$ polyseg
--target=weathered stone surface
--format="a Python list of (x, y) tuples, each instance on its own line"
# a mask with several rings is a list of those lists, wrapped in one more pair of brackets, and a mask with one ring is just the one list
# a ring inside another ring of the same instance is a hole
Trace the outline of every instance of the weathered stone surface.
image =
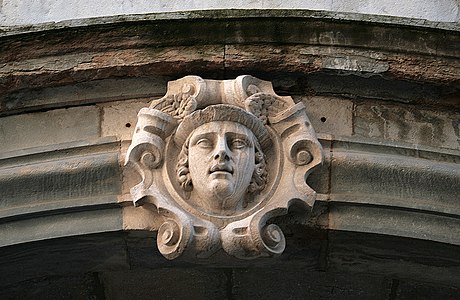
[[(247, 45), (234, 43), (225, 47), (225, 63), (227, 70), (238, 70), (249, 67), (258, 72), (279, 72), (280, 70), (293, 72), (308, 73), (323, 71), (327, 74), (331, 75), (332, 70), (342, 75), (353, 75), (366, 78), (379, 74), (400, 78), (431, 82), (440, 81), (445, 82), (458, 83), (460, 71), (458, 60), (450, 57), (437, 56), (430, 58), (420, 54), (420, 50), (427, 53), (431, 53), (435, 45), (426, 45), (432, 42), (430, 37), (421, 37), (423, 44), (411, 54), (402, 54), (410, 49), (386, 49), (389, 45), (379, 45), (380, 41), (373, 36), (366, 39), (365, 51), (353, 47), (363, 41), (358, 38), (353, 45), (347, 43), (357, 37), (351, 32), (321, 32), (316, 35), (297, 37), (292, 31), (287, 35), (298, 45), (275, 45), (267, 44)], [(338, 86), (334, 88), (346, 88), (346, 84), (357, 84), (341, 75), (345, 82), (344, 87)], [(390, 90), (389, 94), (379, 96), (382, 97), (399, 93)], [(375, 29), (378, 36), (387, 34)], [(380, 77), (371, 81), (376, 81), (385, 82)], [(416, 93), (421, 91), (404, 91), (404, 93)], [(372, 28), (365, 34), (371, 34)], [(302, 41), (294, 41), (296, 37)], [(399, 85), (409, 84), (403, 82)], [(334, 91), (333, 85), (330, 92)], [(378, 90), (383, 88), (376, 86)], [(394, 50), (399, 51), (396, 55)], [(353, 48), (344, 47), (346, 45)]]
[(390, 293), (391, 281), (382, 277), (351, 274), (337, 274), (307, 270), (287, 270), (282, 268), (278, 269), (276, 268), (264, 269), (250, 268), (252, 269), (242, 270), (237, 269), (232, 272), (233, 281), (232, 296), (236, 299), (348, 299), (387, 299)]
[(137, 100), (135, 101), (129, 101), (110, 103), (102, 106), (102, 113), (101, 136), (115, 136), (119, 140), (130, 140), (134, 131), (137, 119), (137, 114), (141, 108), (146, 106), (150, 101), (150, 99), (142, 101)]
[(418, 299), (423, 300), (427, 300), (431, 299), (438, 298), (453, 300), (460, 298), (460, 287), (452, 287), (440, 285), (432, 285), (421, 282), (415, 282), (407, 280), (408, 281), (402, 281), (398, 283), (397, 288), (395, 292), (395, 299), (402, 300)]
[[(67, 49), (48, 50), (58, 52), (53, 56), (40, 57), (39, 55), (29, 57), (15, 57), (4, 65), (0, 65), (0, 91), (15, 91), (26, 88), (49, 87), (75, 83), (83, 83), (89, 79), (94, 80), (110, 79), (114, 77), (131, 77), (161, 75), (170, 75), (172, 71), (190, 73), (191, 71), (204, 73), (216, 71), (220, 76), (224, 51), (221, 45), (203, 47), (199, 46), (159, 47), (152, 48), (146, 47), (139, 49), (126, 49), (108, 50), (102, 44), (99, 53), (94, 50), (88, 54), (83, 47), (93, 47), (98, 44), (98, 40), (92, 40), (96, 36), (88, 36), (86, 41), (79, 41), (77, 36), (75, 42), (80, 43), (78, 51), (85, 60), (75, 59), (76, 54), (70, 54), (70, 61), (64, 65), (55, 65), (55, 61), (67, 61)], [(129, 44), (124, 47), (131, 47), (136, 46)], [(25, 53), (21, 52), (16, 55), (22, 55)], [(15, 61), (20, 59), (20, 63)]]
[(305, 105), (308, 112), (310, 120), (317, 133), (322, 134), (328, 134), (336, 136), (351, 136), (353, 132), (353, 103), (348, 100), (341, 100), (328, 97), (303, 97), (302, 101)]
[(342, 143), (336, 142), (332, 155), (331, 186), (331, 192), (337, 199), (348, 200), (356, 202), (365, 201), (365, 203), (386, 204), (391, 205), (451, 214), (459, 214), (460, 210), (457, 204), (457, 199), (460, 187), (460, 170), (458, 162), (459, 156), (440, 153), (429, 160), (419, 158), (419, 153), (425, 153), (420, 149), (413, 149), (400, 145), (399, 153), (385, 153), (386, 147), (379, 146), (381, 151), (372, 153), (372, 144), (354, 144), (346, 142)]
[[(429, 151), (401, 145), (393, 148), (368, 144), (334, 142), (334, 149), (331, 154), (330, 177), (331, 190), (328, 196), (331, 201), (330, 206), (329, 225), (330, 229), (353, 231), (372, 232), (430, 240), (459, 245), (460, 229), (460, 224), (457, 217), (460, 213), (457, 201), (460, 190), (460, 169), (456, 152), (439, 153), (436, 157), (431, 152), (431, 159), (427, 159), (430, 155), (424, 155)], [(419, 157), (424, 156), (425, 160)]]
[(56, 108), (73, 105), (79, 105), (126, 100), (127, 99), (136, 99), (155, 96), (162, 96), (165, 92), (166, 78), (159, 76), (145, 78), (130, 78), (110, 79), (96, 80), (72, 85), (52, 87), (44, 87), (36, 89), (23, 89), (0, 97), (0, 115), (15, 114), (39, 109)]
[(161, 269), (152, 270), (113, 272), (106, 272), (102, 273), (101, 278), (105, 288), (105, 294), (108, 299), (151, 299), (157, 297), (165, 299), (227, 299), (227, 279), (225, 273), (221, 270), (204, 269), (194, 268), (163, 268)]
[(100, 134), (100, 128), (99, 109), (96, 107), (78, 107), (31, 114), (20, 115), (0, 118), (0, 150), (5, 158), (6, 153), (27, 148), (31, 148), (76, 141), (87, 140), (96, 140)]
[(37, 278), (29, 281), (22, 282), (14, 286), (2, 289), (0, 293), (3, 299), (77, 299), (85, 300), (88, 299), (98, 300), (96, 299), (105, 299), (105, 295), (98, 278), (96, 274), (81, 274), (83, 275), (69, 276), (61, 276)]
[[(81, 30), (70, 30), (61, 24), (57, 31), (51, 31), (54, 25), (30, 30), (42, 33), (14, 36), (14, 32), (6, 32), (0, 44), (0, 92), (10, 92), (32, 88), (78, 83), (124, 76), (130, 77), (158, 75), (179, 77), (186, 74), (197, 74), (208, 77), (224, 78), (230, 72), (255, 74), (267, 72), (301, 73), (305, 74), (320, 71), (353, 73), (362, 76), (377, 74), (420, 82), (441, 82), (451, 85), (457, 85), (460, 72), (456, 58), (460, 55), (458, 49), (459, 37), (455, 32), (426, 28), (424, 23), (416, 23), (406, 27), (384, 26), (393, 20), (383, 20), (379, 23), (371, 19), (366, 24), (361, 23), (363, 16), (355, 20), (344, 20), (334, 15), (321, 19), (322, 13), (309, 15), (298, 11), (276, 12), (265, 11), (255, 12), (242, 10), (238, 11), (205, 12), (158, 16), (136, 16), (146, 22), (140, 26), (135, 22), (119, 23), (127, 19), (113, 20), (110, 28), (93, 26), (97, 21), (79, 24)], [(163, 22), (176, 18), (176, 22)], [(134, 22), (136, 17), (126, 18)], [(439, 28), (442, 24), (437, 24), (432, 27)], [(209, 45), (198, 45), (203, 41)], [(206, 21), (211, 16), (212, 22)], [(330, 70), (331, 62), (334, 70)]]
[(412, 1), (402, 1), (397, 4), (389, 0), (375, 1), (368, 1), (359, 4), (349, 0), (338, 0), (334, 1), (326, 0), (317, 1), (309, 0), (291, 0), (287, 1), (275, 0), (268, 0), (261, 2), (250, 2), (239, 0), (230, 2), (222, 1), (212, 1), (208, 0), (197, 2), (172, 3), (164, 0), (152, 3), (144, 0), (129, 0), (120, 5), (114, 5), (113, 0), (103, 0), (96, 3), (86, 0), (66, 2), (62, 0), (56, 0), (45, 2), (10, 0), (4, 0), (1, 6), (0, 25), (4, 26), (25, 25), (66, 20), (115, 15), (124, 15), (179, 11), (189, 11), (201, 10), (224, 9), (230, 10), (239, 9), (246, 9), (250, 10), (259, 9), (281, 9), (312, 10), (329, 11), (325, 15), (341, 14), (345, 16), (347, 12), (376, 15), (387, 15), (422, 19), (440, 22), (453, 22), (458, 21), (458, 3), (454, 0), (438, 0), (433, 3), (429, 1), (419, 1), (416, 6)]
[(371, 74), (377, 74), (386, 72), (389, 68), (389, 63), (385, 61), (380, 61), (376, 59), (366, 57), (362, 57), (357, 55), (345, 55), (335, 54), (327, 57), (321, 62), (321, 67), (325, 69), (338, 70), (348, 72), (359, 72)]
[(23, 213), (31, 213), (75, 206), (81, 207), (92, 204), (116, 203), (116, 197), (121, 191), (121, 172), (118, 157), (118, 144), (112, 142), (93, 145), (69, 144), (60, 144), (60, 148), (51, 147), (47, 148), (41, 148), (42, 152), (24, 153), (18, 152), (16, 156), (0, 160), (0, 209), (2, 217)]
[(369, 207), (369, 205), (352, 205), (330, 204), (329, 227), (331, 229), (358, 232), (375, 233), (412, 238), (422, 239), (460, 246), (460, 221), (455, 217), (445, 216), (423, 212), (399, 210), (394, 208)]
[[(59, 201), (71, 201), (75, 199), (85, 202), (91, 202), (83, 199), (94, 198), (95, 203), (103, 203), (104, 196), (112, 196), (112, 203), (116, 203), (116, 196), (121, 191), (120, 175), (121, 171), (118, 162), (118, 154), (110, 151), (115, 151), (116, 143), (99, 149), (95, 147), (88, 147), (82, 151), (78, 149), (68, 149), (62, 151), (40, 153), (45, 159), (34, 159), (30, 157), (19, 157), (12, 161), (0, 160), (0, 184), (1, 196), (0, 209), (11, 209), (15, 207), (28, 207), (32, 210), (34, 206), (45, 205), (45, 203), (54, 203), (48, 207), (56, 206), (61, 208), (72, 204), (68, 202), (60, 207)], [(27, 160), (27, 165), (22, 163)]]
[(1, 248), (1, 253), (0, 260), (2, 267), (2, 271), (0, 274), (0, 294), (2, 298), (15, 295), (9, 292), (8, 286), (14, 289), (22, 287), (21, 291), (27, 291), (27, 281), (32, 284), (31, 290), (34, 282), (46, 280), (46, 278), (57, 279), (61, 276), (65, 278), (71, 276), (79, 277), (86, 273), (100, 272), (110, 270), (126, 270), (129, 266), (128, 255), (126, 251), (126, 244), (123, 233), (118, 232), (111, 232), (107, 233), (93, 234), (79, 236), (69, 236), (62, 238), (20, 244)]
[[(352, 272), (354, 274), (370, 274), (392, 278), (399, 280), (414, 281), (430, 285), (460, 288), (460, 247), (442, 243), (435, 243), (428, 241), (385, 235), (367, 234), (343, 231), (328, 231), (328, 271)], [(432, 289), (434, 299), (436, 294), (443, 292)]]
[(1, 244), (5, 246), (60, 237), (118, 230), (122, 230), (122, 210), (117, 204), (117, 197), (121, 191), (121, 172), (118, 156), (118, 143), (103, 143), (96, 145), (71, 144), (60, 144), (61, 149), (49, 148), (41, 148), (42, 152), (28, 153), (18, 153), (13, 157), (0, 159), (0, 224), (2, 235)]
[(103, 208), (97, 210), (82, 212), (77, 212), (66, 214), (61, 214), (35, 218), (30, 217), (25, 220), (12, 221), (0, 224), (0, 230), (2, 233), (2, 238), (0, 246), (3, 247), (16, 244), (63, 237), (97, 233), (101, 233), (121, 230), (122, 226), (122, 213), (120, 208)]
[(404, 107), (379, 103), (372, 103), (367, 102), (357, 104), (354, 113), (354, 131), (355, 135), (392, 141), (400, 141), (410, 143), (416, 145), (426, 145), (436, 147), (460, 150), (460, 128), (459, 113), (455, 111), (451, 112), (435, 111), (426, 109), (411, 107)]
[[(438, 85), (425, 82), (416, 82), (404, 80), (404, 76), (413, 76), (407, 73), (398, 75), (398, 79), (394, 78), (390, 79), (385, 77), (373, 76), (367, 78), (357, 73), (342, 76), (332, 73), (313, 73), (305, 77), (297, 79), (297, 83), (292, 85), (291, 89), (296, 90), (300, 90), (298, 94), (310, 93), (314, 95), (334, 96), (353, 100), (370, 101), (373, 99), (388, 102), (410, 104), (425, 106), (434, 106), (451, 107), (457, 110), (460, 106), (457, 89), (455, 85), (451, 87), (441, 87)], [(414, 71), (412, 67), (409, 71)], [(455, 75), (456, 79), (459, 76)]]

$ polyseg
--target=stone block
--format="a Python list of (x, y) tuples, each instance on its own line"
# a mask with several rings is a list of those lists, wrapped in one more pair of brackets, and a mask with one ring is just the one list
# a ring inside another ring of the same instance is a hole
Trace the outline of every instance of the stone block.
[(431, 286), (420, 282), (408, 281), (402, 281), (398, 283), (398, 288), (396, 294), (396, 299), (401, 300), (419, 299), (420, 300), (439, 299), (452, 300), (456, 299), (460, 299), (460, 288), (439, 285), (435, 286)]
[[(14, 295), (15, 288), (27, 290), (27, 282), (31, 283), (33, 288), (33, 281), (39, 282), (49, 277), (56, 279), (72, 276), (80, 277), (87, 273), (105, 270), (124, 270), (129, 268), (126, 245), (123, 233), (117, 231), (106, 233), (81, 235), (77, 236), (68, 236), (64, 238), (46, 240), (29, 243), (23, 243), (8, 247), (2, 247), (0, 259), (1, 270), (0, 275), (0, 298), (5, 299), (3, 294)], [(24, 297), (28, 299), (74, 299), (71, 297), (64, 298), (58, 297)]]
[(82, 275), (69, 277), (47, 277), (26, 281), (11, 287), (2, 289), (0, 296), (4, 299), (73, 299), (77, 300), (78, 299), (104, 299), (103, 291), (99, 287), (99, 281), (96, 275), (90, 274), (80, 274)]
[[(0, 114), (9, 114), (45, 108), (59, 108), (71, 105), (73, 106), (91, 103), (95, 103), (119, 101), (127, 99), (136, 99), (151, 96), (162, 96), (165, 92), (166, 78), (162, 76), (157, 76), (153, 77), (129, 78), (106, 79), (83, 82), (70, 85), (62, 85), (29, 89), (21, 89), (17, 91), (0, 95)], [(54, 59), (66, 60), (61, 57)], [(24, 69), (28, 68), (24, 65)]]
[(252, 268), (247, 270), (235, 270), (233, 274), (233, 288), (232, 293), (235, 299), (388, 299), (391, 282), (387, 279), (376, 277), (354, 274), (350, 277), (345, 274), (336, 275), (332, 273), (324, 272), (295, 271), (282, 269), (256, 269)]
[(458, 194), (460, 190), (460, 170), (458, 163), (435, 160), (423, 159), (406, 155), (389, 155), (384, 147), (379, 148), (380, 153), (370, 153), (372, 148), (368, 146), (369, 152), (359, 151), (352, 149), (345, 150), (345, 146), (351, 148), (355, 146), (349, 143), (342, 145), (336, 143), (333, 155), (332, 168), (330, 176), (332, 198), (341, 201), (359, 202), (368, 204), (383, 205), (393, 207), (397, 206), (414, 209), (422, 209), (427, 211), (440, 212), (459, 216), (460, 212), (458, 205)]
[(404, 107), (393, 105), (368, 102), (356, 105), (354, 113), (354, 134), (358, 136), (395, 141), (405, 142), (416, 145), (424, 145), (443, 148), (454, 149), (460, 149), (460, 127), (459, 114), (455, 113), (436, 111), (412, 107)]
[[(403, 280), (423, 282), (427, 285), (453, 287), (460, 288), (460, 256), (460, 247), (443, 243), (436, 243), (419, 239), (411, 239), (398, 236), (363, 233), (348, 231), (339, 231), (329, 230), (328, 235), (328, 271), (349, 272), (353, 274), (373, 274), (399, 280)], [(442, 297), (434, 297), (430, 299), (445, 299)], [(374, 220), (377, 225), (380, 220)], [(397, 296), (389, 299), (399, 299)], [(431, 296), (435, 295), (434, 290)], [(416, 296), (411, 299), (418, 299)]]
[(2, 237), (0, 243), (0, 247), (8, 246), (23, 243), (57, 238), (70, 236), (117, 231), (122, 229), (122, 220), (121, 209), (115, 208), (103, 209), (63, 214), (58, 214), (47, 216), (14, 221), (0, 224), (0, 230)]
[(305, 105), (309, 119), (315, 129), (316, 133), (327, 134), (331, 134), (335, 136), (352, 136), (352, 114), (353, 104), (351, 101), (328, 97), (303, 97), (302, 101)]
[(99, 126), (100, 122), (99, 109), (93, 106), (87, 107), (79, 107), (18, 115), (0, 118), (0, 153), (2, 153), (29, 148), (34, 148), (69, 142), (88, 140), (96, 140), (99, 136)]
[(101, 136), (115, 136), (119, 140), (131, 140), (137, 121), (137, 114), (141, 108), (148, 107), (148, 104), (151, 99), (144, 101), (140, 100), (132, 101), (115, 102), (103, 106), (102, 108), (103, 114), (101, 130)]
[(104, 272), (101, 277), (104, 285), (106, 298), (115, 300), (120, 299), (226, 299), (226, 286), (227, 278), (223, 271), (209, 269), (187, 268), (164, 268), (166, 269), (147, 270), (140, 272), (136, 271), (114, 272)]
[(436, 215), (427, 213), (401, 210), (394, 208), (381, 208), (377, 206), (370, 207), (369, 205), (348, 205), (335, 204), (330, 205), (329, 224), (329, 229), (338, 230), (384, 234), (433, 241), (460, 246), (460, 222), (455, 218)]

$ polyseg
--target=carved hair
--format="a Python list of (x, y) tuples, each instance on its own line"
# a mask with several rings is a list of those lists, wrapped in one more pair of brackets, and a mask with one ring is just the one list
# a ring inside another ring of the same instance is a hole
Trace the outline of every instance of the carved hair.
[[(265, 156), (257, 139), (253, 138), (254, 145), (255, 151), (255, 167), (250, 183), (248, 187), (247, 192), (251, 194), (255, 194), (258, 193), (264, 189), (267, 182), (268, 174), (266, 164)], [(191, 133), (185, 142), (182, 147), (176, 167), (176, 172), (178, 181), (180, 185), (184, 191), (189, 192), (193, 190), (193, 186), (191, 176), (189, 170), (189, 162), (188, 157), (189, 149), (189, 145)]]

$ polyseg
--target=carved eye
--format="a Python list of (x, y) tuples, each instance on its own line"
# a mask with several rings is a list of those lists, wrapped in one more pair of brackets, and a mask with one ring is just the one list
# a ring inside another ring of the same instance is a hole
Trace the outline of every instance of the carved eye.
[(241, 149), (247, 147), (247, 142), (245, 140), (241, 139), (236, 139), (232, 140), (231, 144), (231, 148), (234, 149)]
[(200, 147), (201, 148), (212, 148), (212, 143), (209, 139), (203, 138), (201, 139), (199, 139), (196, 143), (196, 145)]

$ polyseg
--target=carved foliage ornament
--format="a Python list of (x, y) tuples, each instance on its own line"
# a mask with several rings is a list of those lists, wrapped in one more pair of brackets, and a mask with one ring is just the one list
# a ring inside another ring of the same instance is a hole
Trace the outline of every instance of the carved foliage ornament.
[(244, 259), (282, 254), (286, 243), (282, 229), (268, 221), (274, 217), (286, 214), (290, 205), (297, 201), (311, 208), (315, 199), (315, 193), (305, 182), (312, 169), (322, 163), (322, 149), (306, 114), (304, 105), (293, 101), (291, 97), (281, 97), (275, 94), (271, 83), (249, 76), (240, 76), (234, 80), (205, 80), (197, 76), (187, 76), (178, 80), (169, 82), (167, 94), (162, 98), (151, 103), (150, 107), (141, 109), (138, 115), (138, 122), (126, 158), (126, 165), (134, 167), (142, 177), (142, 181), (130, 189), (135, 204), (155, 209), (163, 223), (158, 229), (157, 242), (159, 250), (166, 258), (173, 259), (183, 254), (204, 258), (209, 257), (221, 249), (233, 256)]

